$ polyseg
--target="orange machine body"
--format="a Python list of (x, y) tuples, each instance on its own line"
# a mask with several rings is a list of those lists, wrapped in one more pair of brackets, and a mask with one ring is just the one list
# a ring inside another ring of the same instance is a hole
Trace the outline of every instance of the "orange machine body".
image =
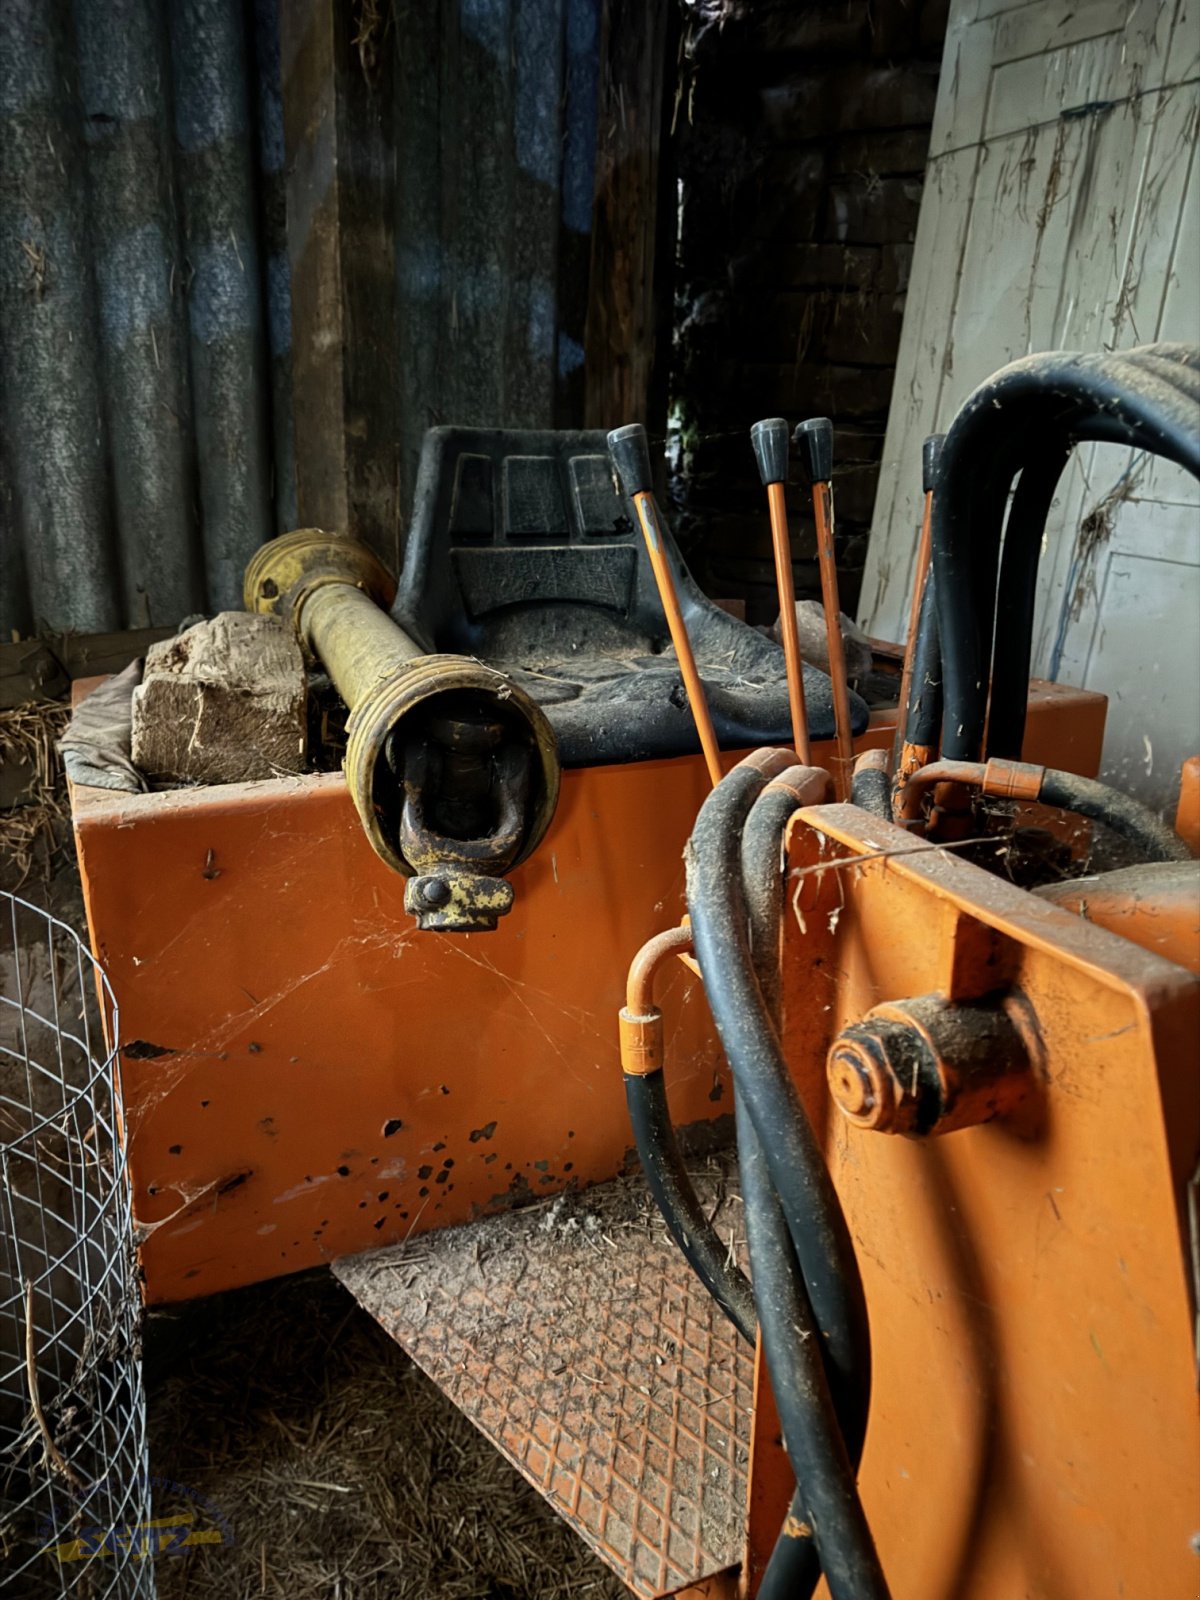
[[(542, 845), (513, 875), (517, 903), (494, 933), (447, 936), (418, 932), (403, 908), (404, 882), (374, 855), (339, 774), (133, 796), (76, 788), (74, 818), (93, 944), (118, 996), (130, 1170), (148, 1300), (184, 1299), (254, 1282), (616, 1174), (632, 1145), (613, 1027), (630, 953), (683, 912), (683, 847), (709, 785), (700, 757), (566, 771), (558, 812)], [(730, 1089), (707, 1011), (682, 968), (662, 980), (662, 1003), (672, 1044), (671, 1107), (682, 1126), (729, 1114)], [(1104, 702), (1098, 695), (1046, 686), (1034, 696), (1027, 754), (1094, 774), (1103, 738)], [(875, 715), (859, 747), (890, 745), (895, 715)], [(828, 743), (813, 753), (825, 765), (834, 753)]]
[[(791, 840), (792, 876), (784, 955), (785, 1024), (789, 1061), (826, 1147), (862, 1269), (872, 1333), (873, 1389), (860, 1488), (893, 1595), (931, 1600), (1093, 1600), (1191, 1594), (1200, 1576), (1194, 1537), (1200, 1524), (1200, 1422), (1196, 1401), (1194, 1250), (1186, 1198), (1200, 1152), (1200, 983), (1191, 971), (1079, 914), (1078, 906), (1052, 904), (848, 805), (800, 812)], [(852, 1126), (828, 1100), (825, 1055), (839, 1032), (877, 1007), (932, 994), (963, 1003), (1004, 995), (1029, 1017), (1030, 1083), (1015, 1112), (943, 1135), (897, 1136)], [(747, 1572), (760, 1571), (792, 1486), (770, 1415), (754, 1433)], [(1131, 923), (1156, 941), (1146, 908)]]

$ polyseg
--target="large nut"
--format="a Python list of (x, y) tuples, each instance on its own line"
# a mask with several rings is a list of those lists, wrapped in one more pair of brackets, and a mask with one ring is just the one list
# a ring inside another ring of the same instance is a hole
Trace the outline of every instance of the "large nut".
[(830, 1048), (827, 1064), (827, 1076), (833, 1098), (844, 1115), (857, 1126), (882, 1132), (901, 1133), (922, 1132), (938, 1115), (936, 1070), (920, 1034), (902, 1022), (869, 1019), (846, 1028)]
[(843, 1115), (858, 1127), (881, 1132), (912, 1134), (942, 1133), (981, 1123), (1014, 1108), (1027, 1095), (1033, 1083), (1029, 1053), (1037, 1036), (1036, 1023), (1015, 994), (979, 1004), (952, 1004), (935, 994), (877, 1007), (860, 1022), (846, 1027), (831, 1046), (827, 1060), (827, 1077), (831, 1095)]

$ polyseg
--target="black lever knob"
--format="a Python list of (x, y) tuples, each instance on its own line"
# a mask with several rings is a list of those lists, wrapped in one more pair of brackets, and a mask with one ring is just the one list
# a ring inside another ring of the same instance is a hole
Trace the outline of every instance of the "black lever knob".
[(625, 493), (631, 498), (638, 493), (651, 491), (653, 482), (648, 440), (644, 426), (638, 422), (614, 429), (608, 433), (607, 440), (610, 457)]
[(833, 424), (829, 418), (813, 418), (798, 424), (793, 434), (792, 442), (797, 448), (807, 480), (810, 484), (827, 483), (831, 480), (833, 465)]
[(788, 424), (784, 418), (775, 417), (758, 421), (751, 427), (751, 441), (763, 486), (786, 482), (788, 457)]

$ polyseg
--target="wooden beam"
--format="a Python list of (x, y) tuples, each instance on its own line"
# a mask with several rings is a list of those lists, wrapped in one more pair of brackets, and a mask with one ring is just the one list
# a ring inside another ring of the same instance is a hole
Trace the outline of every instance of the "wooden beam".
[(280, 11), (293, 331), (293, 402), (297, 472), (298, 522), (346, 532), (366, 541), (393, 571), (398, 567), (401, 551), (398, 463), (398, 390), (396, 373), (395, 144), (393, 132), (394, 41), (389, 36), (391, 8), (379, 8), (378, 20), (340, 0), (290, 0)]
[(656, 362), (658, 337), (669, 321), (660, 315), (672, 264), (661, 242), (673, 208), (659, 205), (666, 175), (663, 155), (673, 99), (675, 7), (629, 0), (606, 0), (601, 38), (595, 197), (586, 342), (585, 426), (609, 427), (632, 421), (647, 421), (656, 428), (663, 420), (649, 415), (657, 397)]

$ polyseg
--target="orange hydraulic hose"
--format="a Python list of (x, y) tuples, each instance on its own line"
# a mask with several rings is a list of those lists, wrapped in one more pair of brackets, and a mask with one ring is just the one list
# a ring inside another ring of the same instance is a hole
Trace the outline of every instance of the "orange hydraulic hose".
[(626, 988), (626, 1009), (635, 1016), (646, 1016), (655, 1009), (653, 996), (654, 984), (659, 970), (670, 958), (690, 953), (692, 949), (692, 936), (690, 926), (683, 925), (670, 928), (651, 938), (635, 955), (629, 969)]
[[(660, 969), (674, 956), (686, 961), (693, 951), (692, 929), (686, 924), (665, 930), (649, 939), (634, 956), (627, 974), (625, 1007), (619, 1013), (621, 1066), (624, 1075), (644, 1076), (662, 1069), (664, 1058), (663, 1016), (654, 1001), (654, 985)], [(763, 773), (770, 787), (786, 789), (800, 806), (818, 804), (828, 799), (829, 774), (806, 763), (796, 763), (793, 752), (765, 746), (744, 757), (738, 765)]]
[(949, 785), (981, 789), (986, 794), (1006, 799), (1038, 802), (1047, 769), (1039, 765), (992, 757), (987, 763), (945, 759), (931, 762), (912, 774), (897, 795), (897, 816), (905, 821), (919, 818), (922, 797), (928, 788)]
[(835, 776), (835, 787), (839, 798), (844, 800), (849, 794), (853, 761), (853, 743), (849, 695), (840, 622), (840, 607), (833, 537), (832, 495), (828, 482), (813, 482), (812, 493), (828, 650), (834, 707), (838, 770)]
[(937, 760), (926, 765), (910, 775), (896, 795), (896, 820), (913, 821), (920, 817), (923, 796), (929, 788), (945, 783), (961, 784), (976, 788), (983, 787), (986, 768), (983, 763), (945, 760)]
[(768, 501), (780, 611), (780, 625), (785, 659), (791, 721), (795, 751), (804, 766), (811, 763), (802, 663), (796, 617), (793, 575), (784, 486), (780, 481), (767, 484)]
[(696, 725), (710, 779), (715, 788), (723, 777), (717, 740), (671, 573), (665, 557), (655, 501), (650, 491), (637, 491), (632, 497), (642, 530), (659, 594), (683, 677), (690, 708)]
[(636, 954), (629, 968), (626, 990), (626, 1004), (619, 1014), (620, 1059), (623, 1075), (644, 1077), (662, 1070), (665, 1058), (663, 1015), (654, 1002), (654, 982), (661, 967), (673, 957), (686, 957), (692, 950), (691, 929), (685, 925), (668, 929), (650, 939)]

